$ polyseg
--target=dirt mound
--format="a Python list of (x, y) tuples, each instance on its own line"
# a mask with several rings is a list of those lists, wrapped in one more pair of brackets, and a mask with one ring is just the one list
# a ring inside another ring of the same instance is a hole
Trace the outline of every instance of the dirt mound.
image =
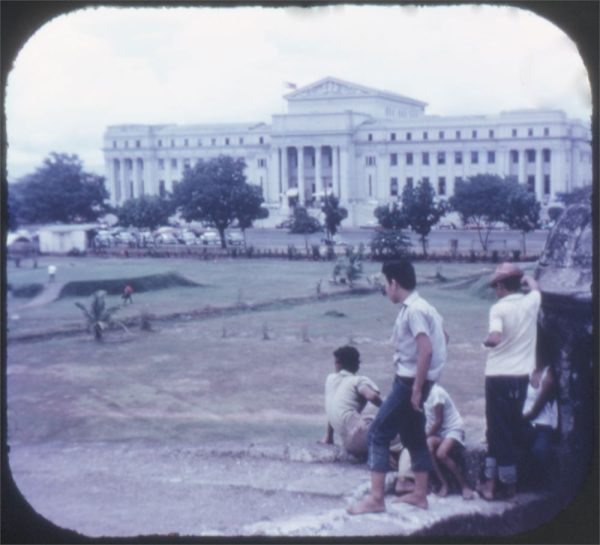
[(124, 277), (120, 278), (99, 280), (75, 281), (69, 282), (65, 284), (59, 294), (59, 298), (75, 296), (88, 296), (99, 290), (103, 290), (112, 295), (116, 295), (121, 294), (125, 285), (130, 285), (136, 293), (151, 291), (176, 287), (198, 287), (203, 285), (192, 281), (175, 272), (167, 272), (167, 273), (136, 277)]

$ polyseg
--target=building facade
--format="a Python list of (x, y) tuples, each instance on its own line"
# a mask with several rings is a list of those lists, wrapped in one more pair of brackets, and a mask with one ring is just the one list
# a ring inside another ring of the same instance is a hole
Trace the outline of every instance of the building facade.
[(529, 188), (544, 206), (559, 193), (592, 183), (591, 128), (581, 121), (570, 119), (560, 110), (516, 110), (488, 116), (433, 116), (425, 114), (426, 102), (329, 77), (284, 95), (288, 105), (286, 114), (273, 114), (270, 124), (261, 123), (202, 125), (109, 125), (104, 136), (104, 150), (107, 182), (112, 204), (120, 206), (126, 199), (168, 193), (197, 160), (226, 155), (244, 158), (247, 182), (261, 186), (272, 224), (288, 214), (294, 205), (316, 206), (323, 195), (332, 191), (349, 211), (348, 225), (358, 226), (373, 221), (374, 207), (398, 199), (406, 183), (428, 179), (441, 199), (452, 196), (456, 182), (473, 175), (486, 173), (514, 177)]

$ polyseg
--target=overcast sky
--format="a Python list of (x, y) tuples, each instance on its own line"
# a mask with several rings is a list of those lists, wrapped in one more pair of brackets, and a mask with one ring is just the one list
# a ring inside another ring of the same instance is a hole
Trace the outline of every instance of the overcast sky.
[(270, 122), (270, 115), (282, 112), (285, 80), (301, 86), (332, 76), (428, 102), (427, 113), (444, 115), (495, 114), (507, 109), (548, 107), (565, 110), (569, 116), (588, 121), (591, 115), (591, 93), (587, 73), (573, 42), (555, 25), (535, 14), (515, 8), (484, 6), (347, 6), (312, 8), (107, 8), (85, 9), (50, 20), (23, 46), (9, 75), (6, 99), (9, 180), (34, 171), (52, 151), (78, 154), (87, 169), (103, 174), (102, 136), (107, 125), (133, 123)]

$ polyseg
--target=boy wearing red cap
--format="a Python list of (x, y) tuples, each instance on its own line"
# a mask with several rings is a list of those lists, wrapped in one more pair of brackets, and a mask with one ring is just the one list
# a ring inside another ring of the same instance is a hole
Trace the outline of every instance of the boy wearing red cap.
[(533, 278), (525, 276), (517, 266), (511, 263), (503, 263), (496, 270), (490, 282), (500, 300), (491, 307), (489, 315), (489, 334), (482, 344), (489, 349), (485, 372), (486, 417), (488, 450), (485, 462), (484, 481), (479, 488), (480, 493), (488, 500), (511, 497), (516, 493), (517, 478), (516, 463), (519, 436), (523, 426), (522, 411), (526, 394), (529, 375), (535, 366), (537, 334), (537, 317), (541, 302), (541, 296), (536, 282)]

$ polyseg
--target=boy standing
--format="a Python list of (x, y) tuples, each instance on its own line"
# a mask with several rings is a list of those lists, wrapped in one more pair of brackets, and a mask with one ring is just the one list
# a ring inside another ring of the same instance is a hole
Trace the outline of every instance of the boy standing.
[(385, 511), (384, 493), (385, 475), (389, 469), (389, 444), (398, 432), (402, 443), (410, 453), (415, 483), (414, 491), (401, 497), (395, 501), (408, 503), (423, 508), (427, 508), (428, 473), (433, 467), (426, 440), (423, 404), (434, 381), (438, 379), (445, 364), (447, 336), (443, 328), (443, 320), (435, 308), (418, 295), (416, 289), (416, 275), (411, 262), (403, 260), (384, 263), (382, 272), (386, 279), (385, 290), (390, 302), (401, 305), (393, 332), (395, 379), (391, 393), (382, 404), (369, 432), (369, 448), (368, 465), (371, 471), (371, 493), (364, 499), (348, 508), (348, 513), (353, 515)]

